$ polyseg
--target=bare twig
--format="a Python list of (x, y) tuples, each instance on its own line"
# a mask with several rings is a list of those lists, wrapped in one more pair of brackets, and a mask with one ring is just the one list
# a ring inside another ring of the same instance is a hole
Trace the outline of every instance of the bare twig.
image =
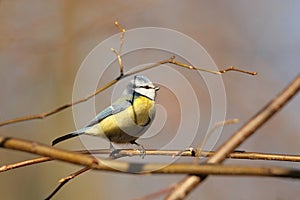
[(68, 176), (59, 180), (59, 184), (55, 189), (49, 196), (44, 199), (46, 200), (50, 200), (64, 185), (72, 179), (89, 170), (91, 169), (88, 167), (84, 167), (86, 168), (83, 168)]
[(34, 115), (26, 116), (8, 120), (6, 121), (0, 122), (0, 126), (2, 126), (6, 125), (20, 122), (33, 120), (38, 119), (43, 119), (54, 114), (66, 109), (70, 107), (86, 101), (90, 99), (96, 95), (110, 87), (116, 83), (121, 79), (118, 77), (97, 90), (97, 91), (92, 94), (91, 94), (84, 98), (77, 101), (68, 103), (58, 107), (54, 109), (47, 112)]
[(198, 146), (196, 152), (194, 162), (196, 164), (198, 164), (199, 160), (202, 150), (203, 147), (210, 135), (217, 129), (222, 126), (235, 123), (238, 123), (238, 119), (234, 118), (236, 119), (230, 119), (225, 121), (221, 121), (214, 124), (214, 125), (206, 134), (202, 141)]
[(113, 160), (99, 159), (86, 155), (58, 149), (45, 145), (24, 140), (0, 136), (0, 147), (10, 149), (19, 150), (24, 152), (28, 152), (49, 157), (54, 159), (85, 166), (85, 168), (61, 180), (60, 184), (50, 196), (50, 198), (66, 183), (73, 178), (86, 171), (92, 169), (115, 172), (127, 173), (152, 174), (192, 174), (200, 176), (207, 175), (227, 175), (250, 176), (268, 176), (273, 177), (296, 178), (300, 178), (300, 170), (276, 167), (260, 167), (238, 166), (230, 166), (206, 164), (204, 165), (192, 165), (188, 163), (162, 164), (153, 163), (151, 164), (134, 163), (122, 162)]
[[(217, 150), (215, 155), (208, 159), (208, 163), (218, 164), (223, 162), (227, 155), (231, 153), (236, 148), (241, 144), (248, 138), (269, 119), (285, 105), (290, 99), (296, 95), (300, 88), (300, 73), (276, 98), (272, 100), (260, 111), (253, 117), (243, 126), (226, 142)], [(170, 193), (166, 199), (170, 200), (179, 199), (183, 199), (187, 195), (195, 188), (199, 185), (201, 181), (205, 179), (208, 176), (200, 176), (190, 175), (181, 181), (177, 188)]]
[(21, 139), (0, 136), (0, 147), (2, 148), (18, 150), (23, 152), (27, 152), (52, 158), (53, 159), (84, 166), (92, 169), (106, 171), (125, 173), (154, 174), (193, 174), (200, 175), (204, 174), (223, 175), (232, 175), (255, 176), (268, 176), (277, 177), (300, 178), (300, 170), (278, 167), (262, 167), (240, 166), (228, 166), (208, 164), (200, 165), (192, 165), (188, 163), (174, 163), (170, 164), (156, 163), (149, 164), (137, 163), (131, 163), (113, 160), (101, 159), (87, 155), (59, 149), (46, 145)]
[[(217, 71), (209, 70), (189, 65), (175, 61), (174, 62), (175, 56), (173, 56), (167, 60), (163, 60), (152, 65), (146, 66), (145, 67), (128, 73), (121, 73), (119, 76), (100, 88), (95, 92), (89, 95), (82, 99), (72, 102), (65, 104), (47, 112), (42, 113), (34, 115), (26, 116), (12, 119), (5, 121), (0, 122), (0, 126), (2, 126), (20, 122), (33, 120), (38, 119), (43, 119), (47, 117), (57, 113), (70, 107), (87, 101), (98, 94), (112, 86), (122, 79), (124, 78), (141, 72), (147, 70), (157, 67), (161, 65), (169, 63), (182, 67), (189, 69), (208, 72), (211, 73), (220, 75), (228, 71), (232, 71), (232, 70), (241, 72), (253, 75), (258, 74), (255, 72), (250, 72), (242, 70), (236, 69), (226, 69)], [(123, 72), (123, 67), (121, 59), (119, 62), (121, 67), (120, 68), (120, 72), (122, 71)], [(118, 58), (118, 53), (114, 50), (114, 51)]]
[(241, 73), (245, 73), (251, 75), (257, 75), (257, 72), (252, 72), (236, 68), (233, 66), (231, 66), (228, 68), (216, 71), (202, 68), (191, 65), (190, 65), (173, 60), (169, 60), (171, 61), (169, 63), (186, 68), (192, 70), (202, 71), (218, 75), (220, 75), (229, 71), (236, 71)]
[(169, 63), (172, 64), (189, 69), (195, 70), (202, 71), (215, 74), (220, 75), (228, 71), (236, 71), (253, 75), (258, 74), (255, 72), (250, 72), (232, 67), (231, 67), (227, 69), (216, 71), (200, 68), (195, 66), (189, 65), (175, 61), (175, 56), (173, 56), (169, 59), (165, 60), (163, 60), (154, 64), (132, 72), (127, 74), (123, 72), (123, 64), (121, 56), (122, 47), (123, 47), (125, 32), (127, 31), (117, 22), (119, 21), (115, 21), (115, 24), (121, 33), (119, 51), (116, 50), (112, 48), (111, 50), (115, 53), (119, 64), (120, 69), (120, 73), (118, 77), (114, 79), (93, 93), (82, 99), (73, 102), (67, 103), (51, 110), (50, 111), (38, 114), (21, 117), (16, 118), (0, 122), (0, 126), (26, 121), (34, 120), (39, 119), (43, 119), (59, 112), (73, 106), (86, 101), (90, 99), (98, 94), (103, 91), (117, 83), (120, 80), (124, 78), (146, 70), (165, 64)]
[[(255, 152), (251, 152), (237, 151), (229, 154), (226, 158), (235, 159), (261, 160), (279, 161), (294, 162), (300, 162), (300, 155), (280, 154), (263, 153)], [(146, 150), (144, 155), (151, 156), (149, 155), (162, 156), (187, 156), (194, 157), (196, 154), (196, 150), (184, 150), (186, 151), (178, 150), (156, 150)], [(0, 173), (3, 172), (22, 167), (54, 160), (49, 157), (41, 157), (37, 158), (28, 160), (16, 163), (4, 165), (0, 167)], [(85, 154), (106, 154), (104, 155), (110, 154), (111, 150), (109, 149), (101, 149), (97, 150), (84, 150), (76, 151), (74, 152)], [(134, 149), (121, 149), (118, 153), (123, 156), (140, 156), (140, 152)], [(212, 151), (202, 151), (199, 156), (206, 157), (210, 157), (216, 153)]]
[(251, 75), (257, 75), (257, 72), (251, 72), (244, 70), (239, 69), (233, 66), (230, 66), (229, 68), (222, 70), (218, 71), (221, 73), (225, 73), (229, 71), (235, 71), (248, 74)]
[(12, 164), (6, 165), (1, 166), (0, 168), (0, 172), (3, 172), (18, 168), (32, 165), (53, 160), (52, 158), (46, 157), (41, 157), (39, 158), (38, 158), (27, 160), (20, 162)]
[(158, 199), (158, 197), (162, 196), (171, 191), (175, 186), (176, 185), (170, 185), (167, 187), (162, 189), (162, 190), (146, 195), (142, 197), (136, 198), (133, 200), (147, 200)]
[(112, 48), (112, 51), (115, 53), (118, 60), (118, 61), (120, 68), (120, 76), (123, 76), (123, 65), (121, 55), (123, 45), (124, 41), (124, 38), (126, 30), (123, 28), (121, 26), (118, 21), (115, 21), (115, 24), (121, 33), (120, 40), (120, 42), (119, 51), (116, 51), (116, 50)]

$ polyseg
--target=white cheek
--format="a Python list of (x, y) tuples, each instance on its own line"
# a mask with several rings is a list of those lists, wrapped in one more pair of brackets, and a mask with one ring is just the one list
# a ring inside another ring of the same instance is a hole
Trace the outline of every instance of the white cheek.
[(134, 90), (138, 93), (151, 99), (154, 99), (155, 97), (155, 90), (153, 89), (137, 88)]

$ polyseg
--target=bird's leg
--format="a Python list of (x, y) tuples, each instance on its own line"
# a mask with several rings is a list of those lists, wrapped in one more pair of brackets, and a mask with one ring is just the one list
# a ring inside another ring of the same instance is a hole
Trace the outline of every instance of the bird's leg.
[(112, 146), (112, 142), (110, 142), (110, 150), (111, 152), (115, 151), (115, 149), (113, 145)]
[(140, 152), (141, 157), (144, 158), (146, 154), (146, 151), (144, 147), (140, 144), (135, 141), (133, 141), (129, 143), (139, 146), (138, 147), (138, 149)]
[(116, 159), (118, 157), (119, 151), (117, 148), (116, 150), (112, 144), (112, 142), (110, 142), (110, 152), (111, 152), (109, 156), (109, 158)]

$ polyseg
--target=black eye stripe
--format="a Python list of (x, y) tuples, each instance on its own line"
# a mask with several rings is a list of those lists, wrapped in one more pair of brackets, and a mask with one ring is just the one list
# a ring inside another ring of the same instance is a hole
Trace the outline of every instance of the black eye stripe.
[(155, 88), (147, 85), (145, 86), (136, 86), (136, 88), (142, 88), (149, 89), (153, 89)]

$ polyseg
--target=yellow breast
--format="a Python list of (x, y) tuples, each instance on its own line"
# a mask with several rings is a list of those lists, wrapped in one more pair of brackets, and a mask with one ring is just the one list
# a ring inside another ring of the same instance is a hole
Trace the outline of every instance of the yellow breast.
[(135, 99), (132, 109), (129, 110), (131, 118), (137, 125), (142, 126), (146, 125), (153, 117), (154, 111), (154, 101), (153, 101), (148, 98), (141, 96)]
[(142, 135), (146, 131), (150, 124), (150, 123), (154, 116), (155, 112), (154, 105), (154, 101), (142, 96), (136, 98), (133, 105), (122, 111), (114, 115), (108, 117), (104, 119), (98, 124), (93, 127), (88, 132), (88, 134), (100, 136), (108, 138), (111, 141), (117, 143), (125, 143), (133, 141)]

